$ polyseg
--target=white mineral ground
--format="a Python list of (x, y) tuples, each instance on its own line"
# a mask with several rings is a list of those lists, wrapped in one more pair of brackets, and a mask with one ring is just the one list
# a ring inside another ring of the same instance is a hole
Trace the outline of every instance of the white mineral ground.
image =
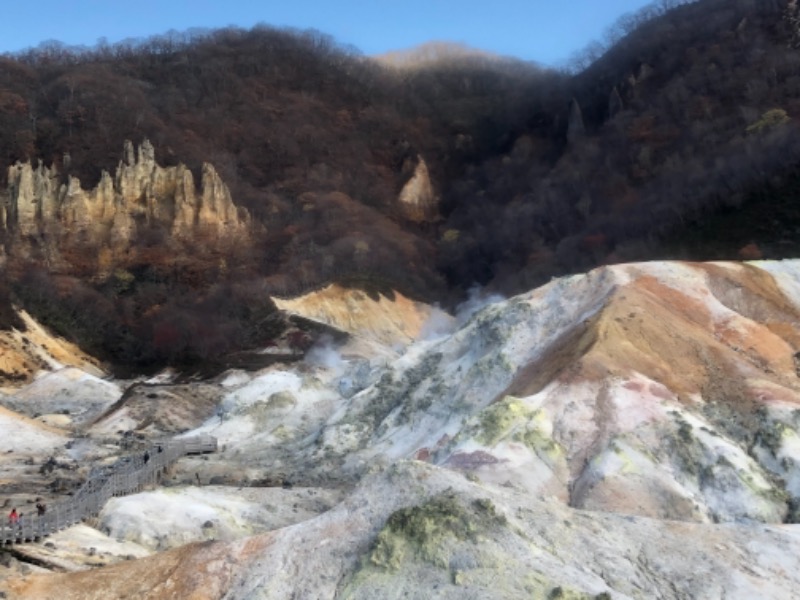
[[(334, 286), (281, 304), (282, 308), (350, 333), (347, 343), (320, 342), (304, 362), (251, 372), (231, 371), (203, 383), (175, 384), (169, 374), (147, 381), (109, 381), (89, 358), (46, 350), (65, 347), (55, 338), (23, 344), (19, 333), (0, 336), (3, 359), (19, 371), (0, 396), (0, 483), (9, 505), (28, 507), (34, 497), (59, 498), (48, 486), (57, 477), (76, 484), (89, 466), (161, 437), (207, 433), (219, 438), (219, 452), (178, 460), (158, 488), (109, 501), (98, 516), (37, 543), (15, 546), (5, 557), (0, 588), (9, 598), (107, 599), (112, 598), (571, 598), (800, 598), (800, 478), (800, 382), (795, 354), (800, 348), (800, 260), (743, 264), (667, 262), (613, 266), (558, 280), (512, 299), (494, 299), (477, 312), (474, 301), (456, 318), (398, 295), (376, 297)], [(50, 456), (57, 464), (52, 472), (39, 472)]]

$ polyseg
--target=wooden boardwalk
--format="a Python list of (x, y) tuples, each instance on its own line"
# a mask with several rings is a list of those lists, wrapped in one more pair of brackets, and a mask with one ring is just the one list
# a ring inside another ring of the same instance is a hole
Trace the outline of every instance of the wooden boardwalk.
[(211, 436), (204, 435), (189, 438), (164, 441), (134, 455), (125, 456), (112, 465), (92, 469), (84, 485), (69, 499), (48, 505), (44, 515), (37, 516), (33, 507), (31, 513), (25, 513), (17, 524), (10, 524), (6, 518), (0, 527), (0, 544), (12, 544), (38, 540), (45, 536), (73, 525), (88, 517), (98, 514), (108, 499), (141, 491), (147, 485), (156, 483), (169, 465), (184, 455), (214, 452), (217, 448), (217, 439)]

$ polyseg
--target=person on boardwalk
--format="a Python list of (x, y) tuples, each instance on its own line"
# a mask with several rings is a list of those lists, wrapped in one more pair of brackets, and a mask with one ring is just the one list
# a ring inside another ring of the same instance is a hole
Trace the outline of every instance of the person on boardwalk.
[(19, 515), (18, 515), (16, 507), (13, 507), (11, 513), (9, 514), (8, 521), (9, 526), (13, 527), (19, 523)]
[(149, 451), (145, 451), (143, 458), (145, 466), (149, 461), (150, 457)]
[(38, 498), (37, 497), (35, 506), (37, 511), (37, 516), (42, 517), (45, 515), (46, 511), (46, 504), (40, 499), (42, 498)]

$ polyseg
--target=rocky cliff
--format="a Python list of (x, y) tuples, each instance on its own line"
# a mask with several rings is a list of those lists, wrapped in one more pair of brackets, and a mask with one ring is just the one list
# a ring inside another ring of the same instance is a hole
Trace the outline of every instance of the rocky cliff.
[(56, 166), (34, 165), (29, 162), (15, 164), (8, 169), (8, 191), (0, 196), (0, 232), (4, 233), (11, 255), (29, 254), (32, 248), (42, 249), (50, 261), (64, 260), (65, 250), (72, 248), (106, 248), (116, 258), (123, 258), (147, 231), (159, 231), (175, 241), (188, 242), (195, 240), (214, 246), (249, 234), (249, 217), (245, 210), (236, 206), (227, 187), (210, 164), (203, 164), (199, 190), (190, 170), (183, 165), (164, 167), (157, 165), (153, 145), (146, 140), (137, 148), (129, 141), (125, 141), (124, 154), (113, 176), (104, 170), (97, 186), (86, 191), (76, 177), (60, 173)]
[(434, 221), (439, 217), (438, 202), (426, 163), (422, 157), (418, 155), (418, 161), (411, 178), (402, 189), (398, 198), (401, 209), (407, 219), (418, 223)]

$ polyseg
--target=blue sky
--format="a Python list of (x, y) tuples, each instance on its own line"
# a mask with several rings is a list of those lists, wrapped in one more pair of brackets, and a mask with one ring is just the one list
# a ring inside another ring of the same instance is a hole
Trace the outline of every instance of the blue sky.
[(141, 38), (175, 29), (180, 31), (195, 27), (217, 28), (232, 25), (248, 28), (259, 22), (302, 29), (313, 28), (331, 35), (339, 42), (352, 45), (368, 55), (408, 48), (427, 41), (453, 41), (501, 54), (551, 65), (557, 65), (592, 40), (601, 38), (605, 29), (621, 15), (647, 4), (647, 0), (266, 0), (259, 1), (228, 0), (37, 0), (33, 2), (4, 2), (0, 24), (0, 52), (12, 52), (38, 45), (42, 41), (55, 39), (70, 45), (94, 45), (101, 36), (113, 43), (126, 38)]

